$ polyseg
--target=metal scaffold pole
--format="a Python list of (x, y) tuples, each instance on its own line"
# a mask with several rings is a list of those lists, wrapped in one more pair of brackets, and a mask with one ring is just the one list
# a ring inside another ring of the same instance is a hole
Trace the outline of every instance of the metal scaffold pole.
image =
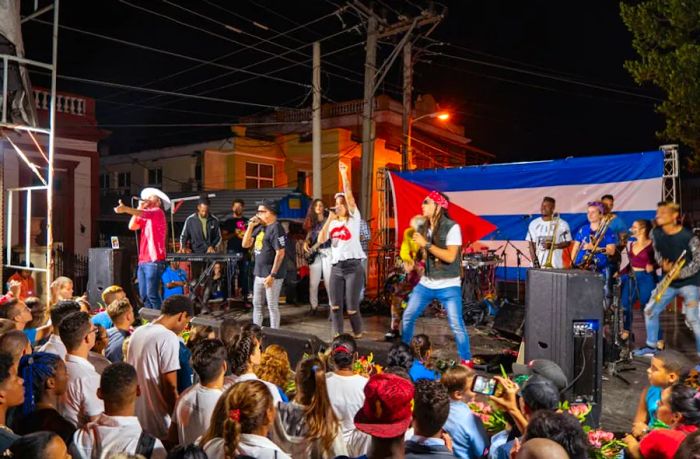
[(47, 190), (46, 197), (47, 218), (46, 222), (47, 232), (46, 257), (46, 278), (47, 306), (49, 303), (51, 286), (54, 266), (53, 255), (53, 197), (54, 175), (55, 133), (56, 105), (57, 59), (59, 16), (59, 0), (54, 0), (53, 17), (52, 52), (51, 88), (50, 111), (50, 130), (49, 134)]

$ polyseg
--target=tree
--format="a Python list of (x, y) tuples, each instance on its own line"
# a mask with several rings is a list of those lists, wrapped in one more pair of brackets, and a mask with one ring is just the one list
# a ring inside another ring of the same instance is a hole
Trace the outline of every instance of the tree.
[(621, 15), (624, 23), (633, 35), (633, 45), (640, 58), (633, 61), (627, 61), (624, 65), (638, 84), (651, 83), (659, 87), (665, 94), (665, 100), (655, 108), (665, 117), (665, 129), (657, 134), (660, 138), (674, 142), (680, 141), (692, 150), (689, 166), (693, 170), (700, 170), (700, 0), (646, 0), (632, 4), (621, 3)]

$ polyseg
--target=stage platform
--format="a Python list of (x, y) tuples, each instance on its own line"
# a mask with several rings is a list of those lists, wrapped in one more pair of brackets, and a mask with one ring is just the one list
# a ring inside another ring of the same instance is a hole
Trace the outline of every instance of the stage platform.
[[(603, 400), (601, 428), (617, 432), (629, 431), (641, 391), (648, 383), (646, 371), (649, 365), (648, 360), (634, 360), (628, 367), (633, 370), (623, 372), (623, 377), (629, 381), (629, 385), (616, 377), (612, 377), (604, 369)], [(323, 307), (314, 315), (309, 314), (310, 308), (307, 304), (297, 306), (281, 304), (281, 328), (314, 335), (324, 342), (331, 342), (332, 336), (327, 307)], [(480, 358), (491, 359), (517, 352), (520, 342), (507, 337), (501, 336), (488, 326), (478, 327), (468, 327), (473, 355)], [(429, 335), (433, 343), (435, 358), (446, 360), (457, 359), (455, 343), (446, 318), (425, 316), (419, 319), (416, 326), (416, 333), (423, 333)], [(661, 324), (666, 334), (668, 348), (679, 349), (686, 354), (692, 362), (697, 363), (693, 335), (687, 327), (680, 312), (676, 315), (671, 311), (667, 311), (662, 314)], [(384, 334), (388, 329), (390, 320), (388, 316), (370, 315), (364, 317), (365, 333), (362, 340), (365, 348), (387, 349), (389, 344), (384, 341)], [(198, 317), (197, 323), (218, 322), (224, 317), (234, 318), (242, 323), (246, 323), (252, 320), (252, 310), (246, 309), (242, 306), (235, 304), (228, 312), (220, 312)], [(638, 346), (643, 345), (645, 335), (642, 311), (635, 311), (634, 332)], [(350, 323), (346, 318), (345, 330), (351, 332)]]

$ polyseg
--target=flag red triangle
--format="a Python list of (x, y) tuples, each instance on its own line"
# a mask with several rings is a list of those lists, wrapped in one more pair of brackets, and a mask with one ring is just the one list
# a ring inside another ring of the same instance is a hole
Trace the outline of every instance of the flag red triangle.
[[(392, 174), (391, 175), (396, 205), (395, 209), (397, 236), (397, 243), (400, 244), (403, 232), (409, 225), (412, 217), (421, 213), (421, 205), (424, 199), (431, 191), (421, 186)], [(457, 205), (450, 203), (448, 210), (449, 217), (459, 224), (461, 229), (463, 244), (466, 245), (479, 240), (498, 228), (494, 224), (480, 217)]]

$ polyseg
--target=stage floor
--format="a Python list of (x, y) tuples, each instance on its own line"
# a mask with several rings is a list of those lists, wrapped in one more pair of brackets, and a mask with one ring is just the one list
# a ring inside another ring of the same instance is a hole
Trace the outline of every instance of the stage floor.
[[(622, 374), (629, 381), (629, 385), (618, 378), (610, 376), (604, 369), (602, 416), (601, 427), (616, 432), (629, 431), (641, 391), (648, 383), (646, 371), (649, 365), (648, 360), (636, 360), (626, 367), (633, 369)], [(311, 334), (326, 342), (331, 342), (332, 336), (327, 307), (323, 307), (314, 315), (308, 315), (310, 309), (308, 305), (297, 306), (281, 304), (281, 328)], [(422, 317), (417, 321), (416, 332), (427, 334), (433, 340), (434, 358), (448, 360), (457, 358), (455, 343), (446, 318), (432, 317)], [(501, 336), (487, 326), (468, 327), (473, 356), (492, 356), (513, 350), (517, 352), (520, 343)], [(695, 351), (693, 335), (687, 327), (680, 312), (676, 315), (671, 311), (667, 311), (662, 314), (661, 321), (662, 327), (665, 332), (668, 347), (684, 352), (695, 363), (699, 362)], [(388, 329), (390, 320), (388, 316), (371, 315), (364, 317), (365, 332), (363, 340), (378, 343), (384, 343), (384, 334)], [(633, 329), (638, 347), (643, 345), (645, 334), (642, 312), (636, 310)], [(252, 311), (236, 306), (225, 314), (229, 317), (233, 317), (242, 322), (252, 321)], [(345, 331), (351, 331), (349, 322), (346, 318)]]

